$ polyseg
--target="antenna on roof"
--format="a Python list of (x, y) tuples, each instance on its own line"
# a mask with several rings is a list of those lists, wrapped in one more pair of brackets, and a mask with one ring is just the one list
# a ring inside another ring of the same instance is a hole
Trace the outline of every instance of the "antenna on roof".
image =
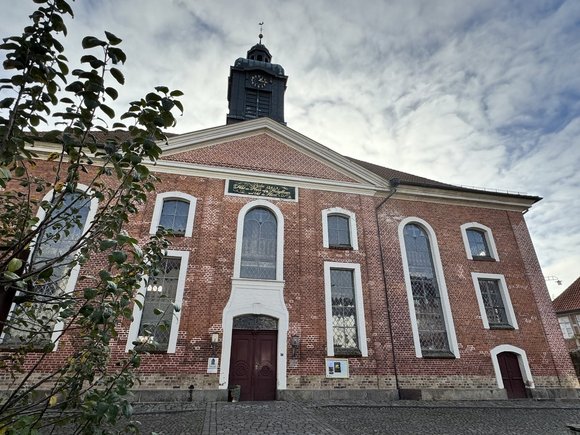
[(262, 44), (263, 32), (263, 26), (264, 22), (260, 22), (259, 24), (260, 28), (259, 39), (259, 44)]

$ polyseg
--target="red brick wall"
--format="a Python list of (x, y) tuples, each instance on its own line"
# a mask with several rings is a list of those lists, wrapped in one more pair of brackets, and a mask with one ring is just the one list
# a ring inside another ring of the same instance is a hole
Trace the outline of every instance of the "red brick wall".
[[(538, 283), (545, 285), (534, 254), (526, 251), (530, 247), (522, 246), (522, 239), (529, 238), (527, 230), (515, 227), (513, 222), (524, 223), (520, 213), (455, 205), (445, 205), (428, 202), (399, 200), (391, 197), (381, 208), (379, 217), (387, 274), (387, 284), (391, 307), (397, 368), (400, 375), (494, 375), (489, 351), (496, 346), (509, 343), (526, 351), (533, 376), (568, 375), (570, 366), (558, 352), (552, 357), (552, 351), (558, 349), (562, 340), (554, 336), (559, 330), (555, 317), (547, 311), (546, 303), (550, 300), (536, 290)], [(405, 218), (411, 216), (421, 218), (430, 224), (436, 234), (461, 357), (457, 359), (436, 359), (416, 358), (411, 327), (398, 233), (398, 225)], [(517, 330), (487, 330), (483, 328), (475, 291), (471, 276), (472, 272), (503, 274), (505, 278), (519, 327)], [(491, 228), (498, 252), (500, 261), (475, 261), (467, 259), (460, 229), (461, 225), (470, 222), (478, 222)], [(537, 273), (531, 277), (529, 270)]]
[[(372, 377), (384, 379), (394, 376), (393, 347), (398, 373), (410, 387), (424, 383), (429, 376), (494, 378), (489, 349), (501, 344), (510, 344), (526, 350), (533, 376), (569, 379), (573, 372), (524, 221), (520, 213), (480, 208), (390, 198), (380, 209), (379, 220), (394, 342), (390, 338), (389, 323), (375, 211), (381, 198), (300, 188), (298, 202), (273, 200), (283, 213), (285, 222), (284, 295), (289, 314), (289, 336), (297, 334), (301, 337), (300, 357), (297, 367), (288, 369), (288, 378), (301, 380), (317, 375), (324, 383), (324, 359), (326, 355), (326, 321), (323, 267), (324, 261), (360, 263), (361, 268), (369, 357), (350, 359), (351, 376), (362, 378), (360, 387), (366, 387)], [(162, 174), (158, 192), (177, 190), (194, 195), (198, 199), (192, 238), (176, 237), (171, 242), (171, 249), (190, 251), (176, 354), (145, 355), (141, 373), (155, 375), (163, 386), (197, 379), (206, 388), (218, 388), (218, 376), (205, 374), (210, 348), (209, 333), (221, 331), (222, 313), (231, 293), (238, 214), (243, 205), (257, 198), (224, 195), (224, 180), (166, 174)], [(460, 359), (428, 359), (415, 357), (398, 234), (399, 221), (409, 216), (416, 216), (428, 222), (436, 233), (460, 351)], [(519, 330), (484, 330), (470, 272), (504, 274), (519, 326)], [(322, 248), (322, 209), (341, 207), (356, 213), (359, 249), (355, 252)], [(272, 138), (263, 134), (251, 144), (263, 148), (265, 159), (251, 164), (265, 166), (267, 171), (279, 171), (286, 167), (290, 173), (331, 177), (337, 175), (330, 169), (321, 169), (313, 159), (308, 164), (292, 149), (284, 149), (285, 156), (274, 153)], [(467, 260), (460, 229), (462, 224), (475, 221), (491, 228), (500, 257), (499, 263)], [(156, 194), (151, 194), (150, 199), (127, 229), (141, 241), (147, 240)], [(64, 337), (58, 351), (46, 356), (42, 367), (52, 369), (62, 365), (70, 348), (70, 337)], [(125, 321), (119, 328), (119, 340), (112, 348), (115, 358), (123, 358), (129, 323)], [(244, 149), (249, 138), (223, 145), (220, 162), (226, 166), (228, 153)], [(216, 163), (208, 148), (192, 152), (197, 162)], [(39, 172), (50, 172), (51, 163), (39, 162)], [(237, 155), (231, 162), (244, 161)], [(184, 152), (182, 159), (194, 158)], [(97, 267), (101, 264), (97, 258), (92, 266)], [(28, 362), (32, 365), (37, 357), (31, 357)]]

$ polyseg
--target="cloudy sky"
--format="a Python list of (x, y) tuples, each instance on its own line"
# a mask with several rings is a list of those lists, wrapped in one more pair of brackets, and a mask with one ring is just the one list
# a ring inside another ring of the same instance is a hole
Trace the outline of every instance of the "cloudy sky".
[[(174, 132), (186, 132), (224, 124), (227, 110), (227, 80), (230, 65), (258, 40), (259, 22), (264, 21), (264, 43), (289, 77), (286, 98), (286, 119), (288, 126), (341, 153), (385, 166), (455, 184), (521, 192), (545, 197), (526, 216), (545, 276), (557, 276), (564, 285), (547, 282), (553, 297), (573, 282), (580, 274), (580, 0), (374, 0), (359, 2), (348, 0), (243, 1), (209, 0), (77, 0), (66, 46), (70, 60), (79, 58), (81, 36), (109, 31), (122, 38), (129, 62), (122, 68), (127, 80), (118, 107), (160, 84), (184, 91), (185, 113)], [(31, 1), (0, 0), (2, 37), (19, 33), (33, 7)]]

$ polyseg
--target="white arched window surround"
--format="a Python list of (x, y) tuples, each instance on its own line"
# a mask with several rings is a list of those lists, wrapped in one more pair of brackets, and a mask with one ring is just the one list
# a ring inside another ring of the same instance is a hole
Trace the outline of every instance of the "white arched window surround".
[(189, 194), (177, 191), (172, 191), (168, 192), (159, 193), (156, 198), (150, 229), (150, 234), (155, 234), (159, 225), (164, 201), (173, 199), (185, 201), (189, 203), (189, 208), (186, 228), (184, 235), (186, 237), (192, 237), (197, 198)]
[(358, 250), (357, 226), (356, 221), (356, 217), (355, 213), (345, 209), (337, 207), (322, 210), (323, 246), (325, 248), (329, 248), (328, 221), (328, 215), (341, 215), (347, 217), (349, 221), (349, 226), (350, 238), (351, 246), (353, 250)]
[(481, 293), (479, 279), (484, 279), (497, 280), (505, 310), (508, 323), (515, 329), (518, 329), (518, 326), (508, 289), (507, 284), (503, 275), (499, 274), (477, 273), (473, 272), (472, 277), (483, 325), (485, 329), (490, 329), (489, 321), (488, 320), (485, 307)]
[(407, 217), (399, 223), (398, 230), (402, 259), (404, 276), (407, 293), (411, 324), (413, 335), (416, 357), (421, 358), (423, 357), (421, 348), (411, 283), (407, 259), (407, 255), (404, 237), (404, 229), (407, 224), (416, 224), (422, 227), (426, 232), (429, 238), (434, 269), (439, 288), (441, 304), (449, 343), (450, 350), (456, 358), (460, 357), (458, 345), (445, 280), (436, 236), (434, 231), (430, 225), (424, 220), (417, 217)]
[(524, 350), (512, 345), (504, 344), (495, 347), (490, 352), (497, 383), (499, 388), (503, 390), (504, 386), (502, 376), (498, 360), (498, 354), (505, 352), (510, 352), (516, 354), (518, 358), (518, 361), (524, 382), (527, 388), (536, 388), (533, 380), (526, 353)]
[[(177, 257), (181, 259), (177, 288), (174, 302), (176, 306), (181, 307), (183, 301), (183, 297), (187, 273), (187, 268), (189, 260), (189, 251), (167, 250), (164, 255), (167, 257)], [(133, 320), (129, 329), (126, 346), (126, 352), (135, 348), (133, 343), (137, 340), (142, 316), (142, 311), (138, 304), (134, 304), (133, 313)], [(178, 311), (174, 311), (172, 318), (171, 328), (168, 346), (166, 353), (175, 353), (179, 329), (180, 320), (182, 309)], [(141, 287), (138, 293), (137, 298), (143, 306), (147, 289), (148, 276), (144, 276), (142, 282)]]
[(464, 223), (460, 228), (466, 253), (468, 259), (473, 260), (473, 256), (471, 250), (467, 234), (467, 230), (472, 229), (479, 230), (484, 234), (490, 254), (493, 260), (499, 261), (499, 257), (498, 253), (493, 236), (491, 228), (476, 222)]
[(234, 264), (234, 279), (245, 279), (240, 277), (242, 246), (244, 227), (244, 223), (245, 215), (251, 210), (258, 207), (265, 208), (273, 212), (276, 218), (277, 224), (276, 267), (276, 281), (283, 281), (283, 264), (284, 242), (284, 218), (282, 213), (278, 207), (269, 201), (263, 200), (255, 200), (243, 206), (238, 215), (235, 257)]
[[(90, 227), (96, 215), (98, 208), (98, 200), (92, 196), (90, 203), (89, 209), (84, 227), (80, 237), (84, 236)], [(71, 270), (64, 292), (67, 294), (74, 291), (80, 270), (80, 264), (76, 264)], [(55, 324), (51, 338), (51, 340), (55, 345), (53, 351), (57, 350), (59, 339), (63, 332), (64, 323), (61, 321)], [(75, 192), (86, 194), (90, 198), (93, 194), (92, 190), (87, 186), (81, 183), (77, 183)], [(41, 206), (37, 213), (38, 222), (31, 230), (35, 230), (44, 220), (46, 216), (46, 211)], [(43, 197), (42, 201), (51, 202), (53, 201), (55, 194), (53, 189)], [(28, 259), (28, 263), (32, 262), (37, 238), (31, 244), (30, 253)], [(16, 305), (13, 303), (7, 318), (9, 320)], [(0, 338), (1, 343), (4, 332)]]

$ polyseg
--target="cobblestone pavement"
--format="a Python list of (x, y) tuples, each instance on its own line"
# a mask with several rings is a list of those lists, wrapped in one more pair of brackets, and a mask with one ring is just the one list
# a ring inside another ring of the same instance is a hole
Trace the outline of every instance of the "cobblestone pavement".
[(140, 421), (141, 433), (146, 434), (156, 433), (162, 435), (185, 434), (210, 435), (261, 435), (334, 434), (338, 435), (395, 434), (519, 434), (569, 434), (566, 424), (580, 424), (580, 401), (443, 402), (423, 402), (403, 401), (379, 403), (375, 402), (278, 402), (207, 403), (167, 404), (136, 406), (135, 420)]

